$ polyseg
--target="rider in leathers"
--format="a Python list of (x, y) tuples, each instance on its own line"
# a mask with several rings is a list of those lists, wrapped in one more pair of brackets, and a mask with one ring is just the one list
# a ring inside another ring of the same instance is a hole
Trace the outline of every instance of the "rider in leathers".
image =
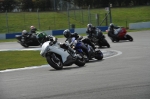
[(115, 24), (111, 23), (110, 24), (108, 28), (108, 36), (113, 38), (115, 40), (119, 39), (117, 38), (117, 34), (118, 34), (117, 32), (116, 34), (114, 29), (118, 29), (119, 28), (113, 25)]
[[(71, 33), (69, 29), (66, 29), (66, 31), (65, 29), (63, 33), (66, 38), (66, 42), (67, 40), (70, 44), (74, 44), (75, 45), (76, 44), (76, 40), (80, 37), (77, 33)], [(90, 57), (89, 54), (88, 49), (84, 44), (84, 43), (88, 43), (90, 45), (94, 48), (95, 48), (94, 44), (91, 43), (89, 39), (86, 39), (82, 40), (83, 42), (82, 46), (81, 44), (81, 49), (85, 52), (88, 58)]]
[(31, 40), (35, 40), (36, 42), (36, 33), (37, 29), (33, 26), (30, 26), (30, 33), (29, 31)]
[(86, 33), (88, 34), (88, 38), (92, 38), (91, 37), (96, 35), (96, 27), (95, 27), (91, 24), (87, 24), (87, 28)]

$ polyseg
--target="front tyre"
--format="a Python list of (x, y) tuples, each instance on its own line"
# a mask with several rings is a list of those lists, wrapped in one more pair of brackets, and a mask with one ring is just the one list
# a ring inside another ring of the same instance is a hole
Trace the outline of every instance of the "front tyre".
[[(55, 56), (57, 57), (53, 57), (52, 54), (50, 54), (46, 56), (46, 59), (49, 65), (53, 68), (57, 70), (62, 70), (63, 68), (63, 64), (60, 58), (56, 55)], [(53, 54), (54, 54), (54, 53), (53, 52)]]
[(106, 39), (104, 38), (102, 41), (105, 46), (107, 46), (107, 48), (110, 48), (110, 46)]
[(21, 45), (26, 48), (30, 47), (29, 46), (28, 44), (21, 42)]

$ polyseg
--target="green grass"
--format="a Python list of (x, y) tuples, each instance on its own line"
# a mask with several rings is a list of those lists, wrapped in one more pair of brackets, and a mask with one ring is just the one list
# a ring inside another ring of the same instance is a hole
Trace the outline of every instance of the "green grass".
[(40, 51), (12, 51), (6, 52), (8, 51), (2, 51), (4, 52), (0, 52), (1, 56), (0, 59), (1, 63), (0, 66), (0, 70), (11, 69), (17, 68), (21, 68), (31, 66), (38, 66), (42, 65), (47, 64), (46, 59), (41, 56), (40, 55)]
[[(69, 28), (69, 25), (67, 24), (75, 24), (75, 27), (78, 28), (85, 28), (88, 22), (88, 11), (86, 8), (83, 13), (83, 16), (81, 12), (83, 10), (70, 11), (70, 18), (68, 22), (67, 12), (38, 12), (40, 13), (34, 12), (30, 12), (12, 13), (7, 13), (9, 14), (4, 13), (0, 13), (0, 33), (6, 33), (19, 32), (23, 30), (24, 29), (29, 30), (30, 25), (34, 25), (42, 30), (49, 30), (64, 29)], [(139, 7), (135, 7), (117, 8), (111, 8), (112, 16), (112, 22), (117, 25), (126, 27), (127, 26), (128, 28), (129, 23), (141, 22), (145, 22), (150, 21), (150, 6), (141, 6)], [(95, 25), (96, 23), (95, 14), (100, 14), (100, 24), (104, 18), (105, 12), (106, 14), (105, 8), (100, 8), (102, 9), (91, 9), (90, 12), (92, 14), (91, 17), (91, 23)], [(105, 22), (101, 25), (104, 26), (106, 25)], [(7, 27), (7, 23), (9, 27), (8, 29)], [(6, 20), (8, 20), (8, 24), (7, 22)], [(82, 16), (83, 18), (82, 20)]]
[(129, 8), (131, 7), (127, 8), (120, 8), (112, 9), (112, 15), (113, 21), (115, 24), (125, 26), (127, 20), (128, 25), (129, 23), (144, 22), (150, 21), (150, 16), (149, 18), (150, 14), (150, 6), (144, 6), (142, 7), (133, 7)]
[(17, 40), (15, 39), (0, 39), (0, 43), (5, 42), (17, 42)]

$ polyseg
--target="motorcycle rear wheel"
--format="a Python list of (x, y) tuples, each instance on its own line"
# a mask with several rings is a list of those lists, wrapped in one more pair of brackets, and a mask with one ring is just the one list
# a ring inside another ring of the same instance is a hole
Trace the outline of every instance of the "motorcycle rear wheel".
[(102, 60), (103, 58), (103, 53), (99, 50), (95, 52), (95, 58), (98, 60)]
[(75, 64), (80, 67), (83, 67), (84, 66), (86, 62), (83, 56), (84, 55), (78, 54), (76, 54), (82, 58), (77, 57)]
[(47, 61), (49, 65), (53, 68), (57, 70), (62, 70), (63, 68), (63, 64), (60, 58), (56, 56), (59, 60), (59, 62), (56, 62), (54, 58), (53, 60), (53, 56), (52, 58), (51, 55), (48, 55), (46, 58)]
[(129, 41), (133, 41), (133, 39), (130, 35), (126, 35), (126, 36)]

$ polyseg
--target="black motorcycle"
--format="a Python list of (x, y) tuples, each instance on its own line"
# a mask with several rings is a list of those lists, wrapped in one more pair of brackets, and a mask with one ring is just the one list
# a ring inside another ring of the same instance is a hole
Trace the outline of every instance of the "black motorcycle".
[(88, 36), (88, 37), (91, 41), (92, 42), (96, 45), (97, 45), (101, 48), (105, 46), (108, 46), (106, 47), (110, 48), (110, 45), (105, 38), (105, 34), (104, 36), (101, 30), (97, 28), (95, 34), (91, 35), (93, 36), (91, 37)]
[(36, 31), (38, 32), (34, 34), (26, 33), (21, 35), (17, 35), (15, 36), (18, 41), (17, 42), (21, 44), (23, 47), (28, 48), (30, 46), (40, 46), (45, 42), (49, 40), (48, 36), (46, 35), (42, 32)]

